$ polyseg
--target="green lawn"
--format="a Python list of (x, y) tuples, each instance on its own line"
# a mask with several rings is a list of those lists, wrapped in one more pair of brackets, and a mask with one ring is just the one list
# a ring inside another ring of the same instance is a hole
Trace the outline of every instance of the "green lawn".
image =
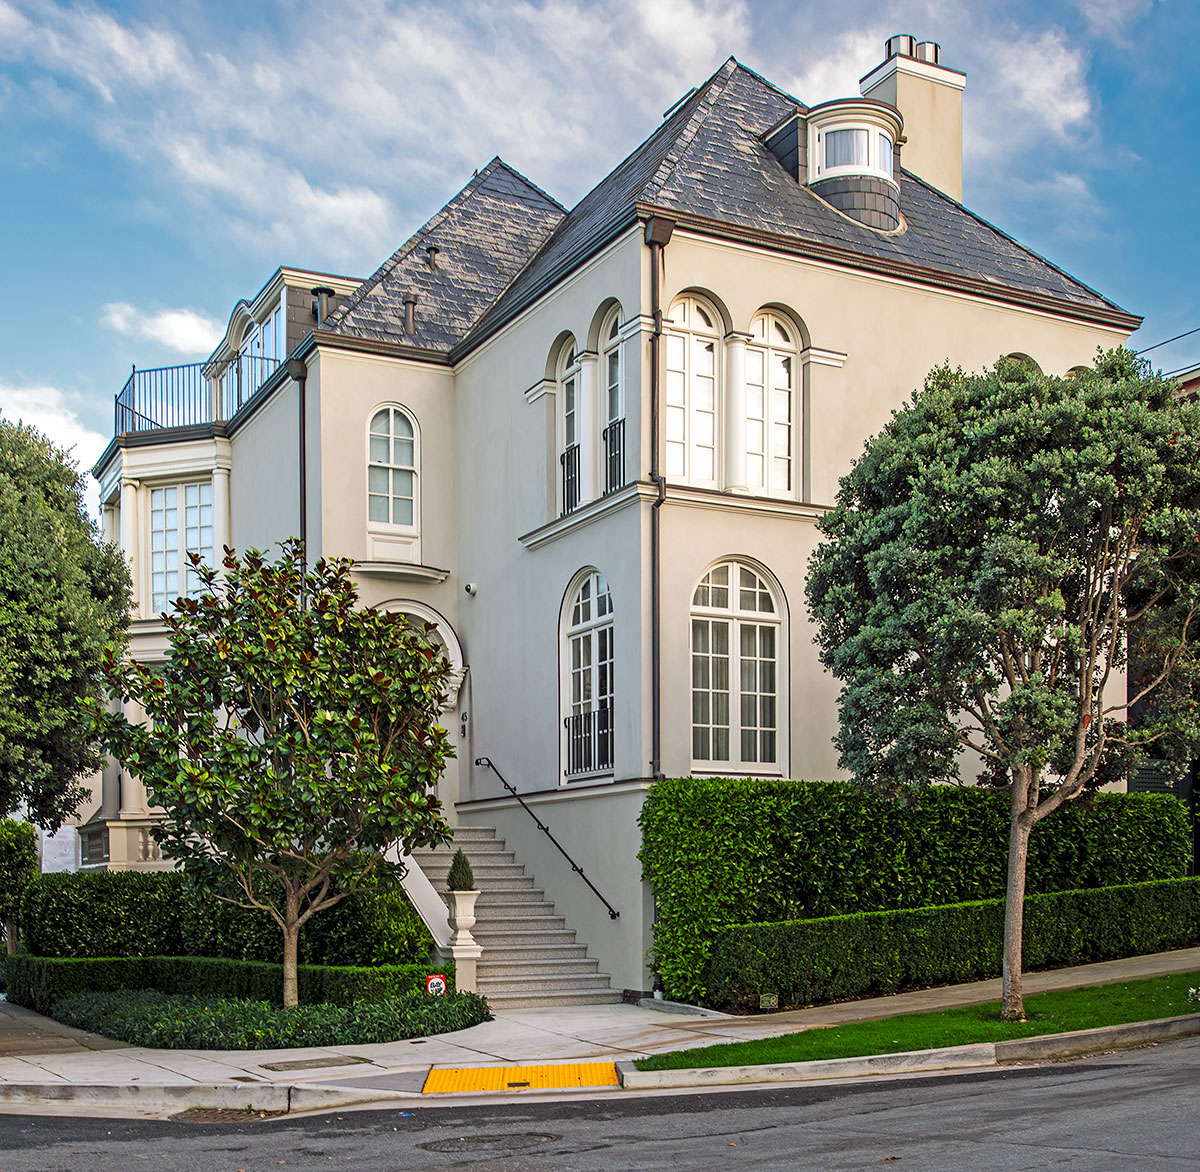
[(809, 1030), (774, 1038), (670, 1052), (637, 1060), (639, 1070), (656, 1070), (770, 1064), (891, 1053), (1011, 1039), (1170, 1017), (1200, 1011), (1200, 1005), (1188, 1003), (1188, 989), (1200, 985), (1200, 971), (1026, 997), (1027, 1023), (1001, 1023), (998, 1002), (941, 1011), (906, 1014), (879, 1020)]

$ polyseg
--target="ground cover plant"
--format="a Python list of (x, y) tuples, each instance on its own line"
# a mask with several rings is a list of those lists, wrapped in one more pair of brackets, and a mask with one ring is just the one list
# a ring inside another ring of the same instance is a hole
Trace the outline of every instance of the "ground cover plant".
[(835, 507), (818, 521), (823, 538), (810, 563), (808, 594), (823, 665), (840, 680), (838, 746), (841, 764), (861, 783), (900, 796), (982, 766), (982, 782), (1003, 790), (1010, 800), (1002, 1015), (1022, 1018), (1022, 917), (1031, 836), (1053, 837), (1061, 809), (1154, 756), (1183, 771), (1200, 746), (1200, 659), (1194, 649), (1200, 602), (1200, 406), (1180, 398), (1176, 384), (1127, 349), (1115, 349), (1068, 377), (1045, 376), (1030, 363), (1003, 359), (978, 375), (940, 366), (873, 440), (840, 484)]
[(82, 994), (57, 1002), (50, 1015), (62, 1023), (139, 1046), (164, 1049), (246, 1050), (372, 1044), (433, 1035), (466, 1028), (491, 1019), (485, 999), (471, 993), (452, 993), (441, 996), (417, 993), (381, 1002), (357, 1002), (348, 1006), (313, 1004), (284, 1008), (265, 1001), (178, 996), (147, 989)]
[(772, 1038), (671, 1052), (637, 1060), (635, 1065), (643, 1071), (798, 1062), (902, 1052), (1022, 1038), (1199, 1013), (1200, 1005), (1188, 996), (1200, 982), (1200, 971), (1029, 996), (1026, 1001), (1026, 1021), (1016, 1022), (1000, 1020), (998, 1002), (925, 1013), (902, 1014), (878, 1020), (814, 1029)]

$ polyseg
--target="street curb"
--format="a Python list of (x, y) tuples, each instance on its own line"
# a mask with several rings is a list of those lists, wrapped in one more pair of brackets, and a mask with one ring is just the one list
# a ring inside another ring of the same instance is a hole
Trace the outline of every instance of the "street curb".
[(615, 1063), (621, 1086), (627, 1089), (651, 1089), (729, 1086), (758, 1083), (796, 1082), (915, 1073), (993, 1066), (1076, 1057), (1100, 1051), (1126, 1049), (1162, 1041), (1200, 1035), (1200, 1014), (1008, 1041), (869, 1056), (764, 1065), (641, 1071), (627, 1060)]
[(155, 1085), (46, 1083), (0, 1083), (0, 1103), (41, 1105), (69, 1103), (120, 1108), (170, 1109), (176, 1113), (196, 1108), (294, 1112), (312, 1110), (328, 1110), (382, 1100), (390, 1100), (403, 1097), (387, 1091), (375, 1090), (356, 1093), (347, 1089), (295, 1084), (175, 1084)]

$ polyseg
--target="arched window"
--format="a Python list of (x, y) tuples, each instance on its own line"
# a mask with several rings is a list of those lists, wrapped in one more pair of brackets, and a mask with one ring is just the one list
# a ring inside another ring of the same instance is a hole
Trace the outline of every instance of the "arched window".
[(623, 487), (625, 480), (624, 441), (625, 420), (622, 349), (619, 334), (621, 309), (617, 306), (612, 309), (602, 325), (600, 337), (603, 350), (602, 362), (604, 427), (602, 435), (604, 454), (604, 490), (606, 494)]
[(746, 348), (746, 482), (750, 492), (759, 491), (768, 495), (793, 495), (793, 455), (798, 349), (795, 328), (790, 321), (773, 312), (762, 312), (754, 318), (751, 328), (752, 340)]
[(781, 603), (761, 573), (753, 567), (733, 560), (714, 566), (699, 582), (693, 597), (691, 617), (692, 695), (692, 763), (701, 768), (715, 764), (744, 772), (779, 772), (782, 766), (780, 722), (785, 707), (780, 684), (784, 631)]
[(581, 428), (579, 394), (579, 367), (574, 344), (568, 341), (561, 349), (557, 371), (557, 375), (561, 445), (560, 461), (561, 467), (561, 515), (569, 514), (578, 506), (580, 499), (580, 434)]
[(416, 430), (411, 419), (398, 407), (386, 406), (377, 410), (370, 421), (368, 467), (368, 521), (373, 526), (397, 526), (411, 530), (417, 528), (418, 506), (418, 475)]
[(683, 296), (671, 308), (666, 331), (666, 386), (665, 451), (666, 475), (700, 487), (717, 487), (718, 454), (717, 437), (718, 354), (720, 338), (720, 318), (711, 305), (694, 296)]
[(612, 598), (606, 578), (598, 571), (588, 570), (568, 597), (564, 628), (564, 681), (565, 775), (569, 779), (581, 776), (611, 773), (613, 766), (613, 671), (614, 663)]

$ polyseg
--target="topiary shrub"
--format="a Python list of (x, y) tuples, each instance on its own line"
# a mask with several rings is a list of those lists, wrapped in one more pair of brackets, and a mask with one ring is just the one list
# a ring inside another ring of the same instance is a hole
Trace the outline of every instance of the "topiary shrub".
[(452, 891), (470, 891), (475, 890), (475, 881), (472, 866), (464, 851), (460, 847), (453, 857), (447, 876), (447, 890)]

